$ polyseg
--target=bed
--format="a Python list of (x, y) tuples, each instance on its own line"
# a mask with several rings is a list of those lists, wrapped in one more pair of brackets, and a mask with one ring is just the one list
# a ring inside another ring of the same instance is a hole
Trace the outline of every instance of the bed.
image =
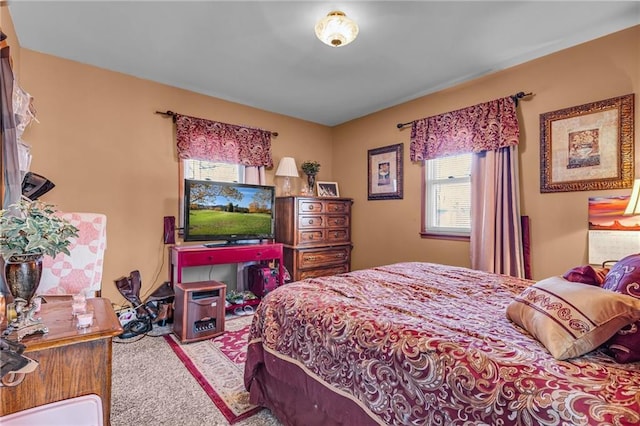
[(427, 263), (408, 262), (291, 283), (268, 294), (257, 308), (251, 328), (245, 368), (245, 383), (252, 403), (269, 408), (284, 425), (635, 425), (640, 424), (640, 362), (621, 364), (599, 349), (571, 359), (559, 360), (551, 355), (545, 346), (506, 316), (506, 308), (535, 282), (463, 268)]

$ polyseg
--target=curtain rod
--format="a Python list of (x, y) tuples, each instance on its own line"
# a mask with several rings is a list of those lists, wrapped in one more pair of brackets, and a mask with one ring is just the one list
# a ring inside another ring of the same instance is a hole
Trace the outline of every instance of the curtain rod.
[[(176, 116), (179, 114), (172, 111), (168, 110), (164, 112), (160, 111), (155, 111), (156, 114), (159, 114), (172, 117), (173, 122), (175, 123), (176, 121)], [(278, 132), (270, 132), (273, 137), (277, 137), (279, 135)], [(242, 127), (244, 126), (239, 126)]]
[[(532, 92), (526, 93), (522, 91), (510, 96), (514, 101), (517, 108), (519, 99), (533, 95), (533, 93)], [(408, 125), (409, 125), (413, 124), (416, 120), (405, 123), (399, 123), (396, 125), (398, 129), (400, 129)]]

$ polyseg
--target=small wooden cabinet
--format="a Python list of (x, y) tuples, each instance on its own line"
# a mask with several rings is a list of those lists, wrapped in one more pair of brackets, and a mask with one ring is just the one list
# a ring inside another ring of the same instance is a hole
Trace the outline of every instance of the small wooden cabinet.
[(72, 316), (71, 297), (57, 296), (46, 296), (48, 303), (43, 303), (39, 316), (50, 331), (45, 334), (36, 334), (25, 337), (21, 343), (26, 346), (24, 355), (38, 362), (38, 366), (34, 372), (26, 374), (23, 381), (14, 387), (0, 387), (0, 416), (75, 397), (93, 394), (98, 395), (102, 401), (103, 421), (104, 425), (110, 425), (112, 367), (112, 338), (122, 333), (122, 328), (109, 300), (102, 298), (93, 298), (87, 299), (88, 308), (94, 312), (94, 323), (89, 329), (78, 330)]
[(284, 245), (284, 264), (288, 269), (294, 281), (309, 278), (343, 273), (350, 271), (350, 258), (352, 246), (351, 237), (351, 214), (352, 198), (307, 197), (291, 196), (289, 197), (276, 197), (276, 241)]

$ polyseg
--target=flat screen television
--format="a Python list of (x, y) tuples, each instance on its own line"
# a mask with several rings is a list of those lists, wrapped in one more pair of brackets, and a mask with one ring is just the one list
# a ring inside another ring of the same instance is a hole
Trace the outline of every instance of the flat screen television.
[(275, 235), (275, 188), (271, 186), (255, 185), (214, 181), (185, 179), (184, 218), (184, 241), (210, 241), (209, 246), (236, 243), (255, 240), (273, 239)]

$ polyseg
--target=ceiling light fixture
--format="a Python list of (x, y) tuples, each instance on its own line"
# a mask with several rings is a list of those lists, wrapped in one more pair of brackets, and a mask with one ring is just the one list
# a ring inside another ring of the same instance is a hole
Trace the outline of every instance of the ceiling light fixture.
[(353, 41), (357, 37), (359, 30), (358, 26), (353, 20), (349, 18), (342, 11), (332, 11), (325, 17), (321, 19), (316, 23), (315, 30), (316, 36), (324, 43), (330, 46), (335, 47), (345, 46)]

